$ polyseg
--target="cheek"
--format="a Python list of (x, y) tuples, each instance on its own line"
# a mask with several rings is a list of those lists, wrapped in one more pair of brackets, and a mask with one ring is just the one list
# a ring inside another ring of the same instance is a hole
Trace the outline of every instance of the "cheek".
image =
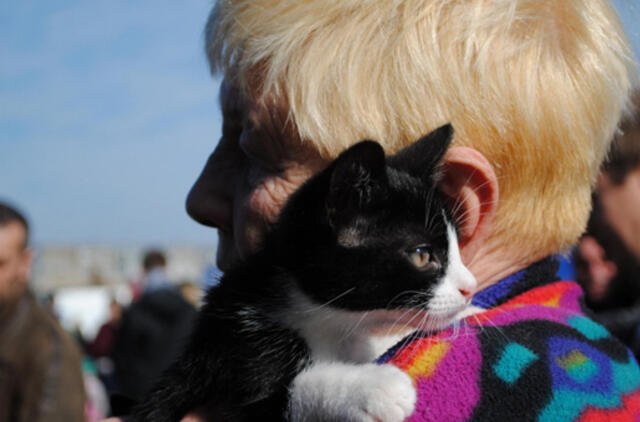
[(262, 187), (258, 187), (242, 196), (242, 200), (236, 201), (233, 220), (234, 235), (236, 246), (242, 255), (252, 251), (257, 246), (261, 239), (269, 224), (274, 221), (279, 209), (269, 194)]
[(264, 177), (251, 193), (248, 198), (247, 207), (254, 213), (259, 216), (267, 223), (271, 223), (275, 222), (282, 208), (291, 194), (297, 190), (312, 174), (312, 170), (304, 166), (296, 166), (287, 170), (281, 175)]
[(270, 225), (276, 221), (281, 210), (290, 195), (309, 177), (298, 174), (286, 173), (282, 176), (266, 176), (255, 187), (247, 189), (242, 195), (243, 200), (237, 201), (234, 216), (234, 223), (235, 235), (238, 248), (242, 251), (252, 250), (258, 243)]
[(256, 189), (252, 191), (248, 198), (247, 204), (247, 209), (267, 223), (274, 223), (280, 211), (292, 191), (290, 192), (279, 178), (270, 178), (259, 185)]
[(17, 280), (20, 276), (19, 266), (14, 263), (7, 263), (0, 267), (0, 290), (7, 291), (11, 289), (13, 285), (15, 285), (18, 280)]
[(1, 266), (0, 269), (0, 291), (4, 290), (8, 284), (9, 276), (8, 278), (8, 273), (6, 267), (7, 266)]

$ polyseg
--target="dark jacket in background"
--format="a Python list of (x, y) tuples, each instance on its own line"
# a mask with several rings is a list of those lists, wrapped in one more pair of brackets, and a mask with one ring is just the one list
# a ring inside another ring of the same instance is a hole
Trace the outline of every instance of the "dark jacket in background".
[(134, 400), (140, 400), (153, 385), (154, 381), (162, 372), (181, 352), (184, 342), (188, 336), (196, 310), (176, 291), (170, 288), (163, 288), (145, 293), (125, 311), (117, 334), (113, 352), (116, 379), (122, 394)]
[(84, 422), (84, 390), (81, 366), (81, 355), (73, 340), (65, 333), (53, 316), (36, 302), (32, 295), (26, 294), (15, 303), (0, 305), (0, 422)]

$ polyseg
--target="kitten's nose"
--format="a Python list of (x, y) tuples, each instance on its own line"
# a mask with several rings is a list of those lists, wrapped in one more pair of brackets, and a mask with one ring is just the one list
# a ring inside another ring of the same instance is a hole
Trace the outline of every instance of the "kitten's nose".
[(458, 288), (459, 291), (466, 300), (470, 299), (473, 295), (475, 291), (474, 291), (475, 289)]
[(477, 281), (473, 275), (466, 267), (462, 265), (459, 271), (456, 285), (457, 289), (464, 298), (468, 300), (471, 298), (476, 291), (477, 287)]

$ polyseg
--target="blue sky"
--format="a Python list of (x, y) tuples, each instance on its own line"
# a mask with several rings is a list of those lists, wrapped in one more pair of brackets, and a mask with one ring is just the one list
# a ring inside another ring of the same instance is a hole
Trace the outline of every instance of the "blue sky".
[[(184, 197), (219, 138), (220, 119), (217, 101), (218, 82), (210, 77), (203, 52), (202, 31), (212, 0), (93, 0), (89, 1), (61, 0), (5, 0), (0, 6), (0, 199), (9, 200), (24, 209), (32, 221), (36, 244), (70, 243), (155, 244), (186, 243), (215, 244), (215, 232), (191, 221), (184, 211)], [(616, 0), (620, 11), (638, 53), (640, 44), (638, 0)]]
[(163, 244), (179, 242), (214, 243), (215, 231), (196, 225), (184, 213), (184, 197), (219, 138), (220, 125), (217, 98), (218, 82), (211, 79), (203, 52), (202, 30), (210, 7), (210, 0), (177, 1), (173, 0), (127, 1), (122, 0), (62, 1), (7, 0), (0, 7), (0, 196), (23, 208), (32, 220), (36, 242), (41, 244), (90, 242)]

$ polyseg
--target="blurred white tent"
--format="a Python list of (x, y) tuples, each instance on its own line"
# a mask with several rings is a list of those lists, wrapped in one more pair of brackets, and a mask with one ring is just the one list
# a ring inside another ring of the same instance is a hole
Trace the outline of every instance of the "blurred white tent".
[(131, 300), (131, 294), (128, 285), (123, 284), (116, 286), (104, 286), (70, 287), (57, 290), (54, 296), (54, 311), (64, 328), (69, 331), (79, 330), (84, 338), (89, 341), (93, 340), (99, 329), (109, 318), (109, 306), (112, 299), (116, 299), (121, 305), (128, 305)]

